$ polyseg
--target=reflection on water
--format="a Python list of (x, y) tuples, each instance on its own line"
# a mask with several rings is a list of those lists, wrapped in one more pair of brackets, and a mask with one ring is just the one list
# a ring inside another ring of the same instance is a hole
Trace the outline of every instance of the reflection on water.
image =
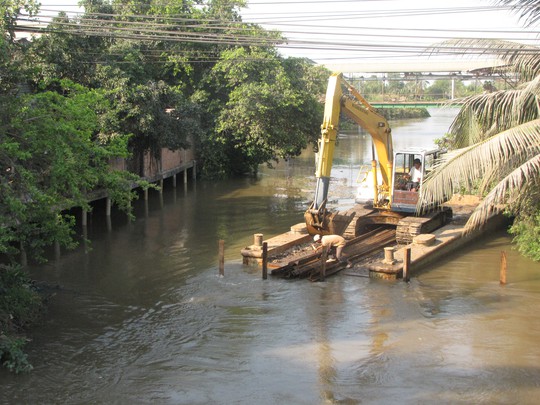
[[(535, 403), (540, 391), (540, 349), (537, 344), (540, 336), (540, 265), (523, 258), (509, 246), (510, 239), (503, 233), (493, 234), (413, 276), (409, 284), (340, 275), (318, 284), (306, 281), (262, 280), (258, 269), (241, 266), (239, 250), (252, 242), (254, 232), (272, 236), (301, 221), (313, 190), (313, 156), (308, 152), (302, 157), (280, 165), (274, 170), (264, 169), (257, 179), (191, 184), (186, 189), (167, 187), (162, 197), (153, 192), (148, 203), (137, 202), (137, 220), (130, 224), (123, 215), (114, 213), (109, 225), (97, 208), (88, 226), (89, 249), (66, 253), (50, 264), (32, 269), (34, 277), (59, 285), (44, 322), (31, 330), (30, 357), (36, 369), (29, 375), (16, 376), (0, 371), (0, 403), (13, 404), (129, 404), (257, 404), (504, 403)], [(353, 169), (369, 155), (363, 134), (349, 134), (341, 140), (340, 162), (335, 168), (338, 194), (354, 188)], [(404, 126), (419, 139), (431, 142), (435, 123), (419, 122), (393, 126), (395, 140)], [(498, 285), (500, 251), (508, 253), (508, 286)], [(226, 241), (225, 277), (218, 277), (217, 250), (219, 238)]]

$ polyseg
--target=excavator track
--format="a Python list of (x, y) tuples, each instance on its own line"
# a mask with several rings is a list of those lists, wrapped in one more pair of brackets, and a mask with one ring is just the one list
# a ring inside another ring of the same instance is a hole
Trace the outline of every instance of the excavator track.
[(399, 221), (396, 228), (396, 242), (399, 244), (411, 244), (415, 236), (422, 234), (429, 233), (449, 223), (452, 218), (452, 213), (451, 209), (447, 207), (443, 207), (443, 208), (433, 211), (423, 216), (418, 217), (416, 216), (407, 216)]

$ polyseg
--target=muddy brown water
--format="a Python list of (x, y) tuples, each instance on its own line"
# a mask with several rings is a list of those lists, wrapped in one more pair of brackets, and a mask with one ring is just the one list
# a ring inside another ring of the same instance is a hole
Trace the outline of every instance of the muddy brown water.
[[(339, 275), (321, 283), (275, 279), (262, 280), (257, 269), (242, 266), (239, 250), (252, 242), (254, 232), (274, 236), (301, 221), (313, 189), (313, 156), (308, 152), (300, 158), (263, 171), (257, 178), (212, 183), (202, 182), (166, 189), (162, 197), (152, 192), (148, 204), (137, 202), (137, 220), (129, 224), (123, 215), (114, 212), (108, 227), (100, 206), (89, 220), (88, 235), (91, 243), (31, 271), (36, 279), (59, 285), (43, 322), (31, 329), (28, 353), (35, 370), (23, 376), (0, 371), (0, 403), (11, 404), (415, 404), (443, 403), (537, 404), (540, 390), (540, 265), (518, 255), (505, 232), (491, 233), (412, 277), (410, 284)], [(358, 133), (348, 133), (340, 140), (333, 174), (332, 205), (352, 205), (358, 164), (370, 161), (369, 137)], [(393, 123), (395, 143), (431, 143), (435, 134), (443, 134), (455, 113), (451, 110), (434, 110), (430, 119)], [(218, 277), (218, 239), (226, 240), (225, 278)], [(499, 286), (500, 251), (508, 254), (508, 285)]]

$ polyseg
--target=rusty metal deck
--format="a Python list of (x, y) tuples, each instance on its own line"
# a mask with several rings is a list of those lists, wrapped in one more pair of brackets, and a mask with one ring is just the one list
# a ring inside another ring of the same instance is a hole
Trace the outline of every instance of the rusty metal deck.
[[(269, 263), (267, 267), (272, 268), (271, 275), (283, 278), (307, 278), (312, 281), (318, 281), (321, 277), (321, 270), (322, 264), (320, 251), (313, 251), (306, 250)], [(395, 244), (395, 229), (389, 229), (379, 228), (348, 241), (343, 251), (345, 258), (350, 261), (356, 261), (367, 255), (380, 250), (387, 246)], [(346, 263), (342, 263), (337, 262), (327, 262), (325, 267), (325, 277), (330, 276), (340, 271), (346, 267)]]

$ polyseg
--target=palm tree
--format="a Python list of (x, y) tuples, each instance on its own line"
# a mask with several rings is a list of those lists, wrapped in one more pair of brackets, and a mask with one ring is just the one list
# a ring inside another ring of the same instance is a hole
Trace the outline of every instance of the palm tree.
[[(519, 249), (526, 255), (540, 261), (540, 48), (499, 40), (449, 40), (444, 45), (448, 49), (465, 49), (482, 54), (493, 54), (504, 61), (506, 70), (517, 75), (521, 83), (515, 89), (491, 92), (466, 98), (462, 107), (451, 126), (445, 142), (454, 149), (441, 162), (434, 172), (425, 179), (421, 201), (440, 203), (457, 189), (468, 192), (474, 191), (485, 197), (467, 222), (467, 231), (480, 226), (493, 214), (504, 211), (516, 216), (511, 232), (515, 234)], [(528, 25), (536, 24), (540, 18), (539, 0), (498, 0), (498, 4), (511, 6)]]

